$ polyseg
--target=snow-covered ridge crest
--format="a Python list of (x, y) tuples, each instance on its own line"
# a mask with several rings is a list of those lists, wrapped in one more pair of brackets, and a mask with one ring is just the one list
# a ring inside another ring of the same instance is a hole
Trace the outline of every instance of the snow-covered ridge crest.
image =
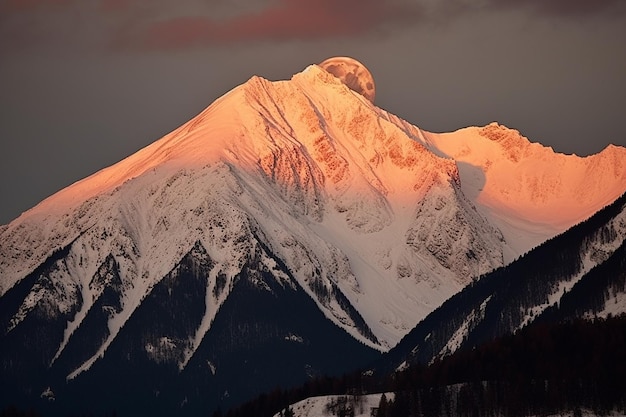
[(619, 197), (626, 189), (626, 148), (610, 145), (600, 153), (586, 157), (556, 153), (550, 148), (531, 142), (517, 131), (495, 123), (482, 127), (470, 127), (451, 133), (437, 134), (422, 132), (423, 136), (417, 138), (435, 153), (455, 159), (459, 167), (463, 192), (472, 200), (482, 215), (501, 230), (512, 251), (507, 254), (507, 262), (524, 253), (549, 238), (584, 220)]

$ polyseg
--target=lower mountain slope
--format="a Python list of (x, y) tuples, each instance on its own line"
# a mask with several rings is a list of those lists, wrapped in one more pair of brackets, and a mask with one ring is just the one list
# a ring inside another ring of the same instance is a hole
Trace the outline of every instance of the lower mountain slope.
[(545, 243), (518, 260), (481, 278), (447, 301), (419, 324), (395, 347), (386, 355), (384, 369), (399, 369), (413, 363), (428, 363), (438, 358), (444, 357), (460, 349), (466, 349), (508, 334), (512, 334), (532, 322), (558, 322), (580, 318), (604, 317), (626, 312), (626, 264), (626, 194), (614, 202), (587, 220)]
[(626, 367), (626, 314), (622, 316), (589, 320), (575, 319), (561, 323), (533, 323), (513, 335), (508, 335), (479, 345), (472, 349), (461, 350), (427, 367), (410, 367), (396, 374), (392, 383), (393, 394), (387, 396), (394, 399), (386, 407), (388, 416), (421, 415), (486, 416), (496, 415), (515, 416), (564, 415), (613, 416), (623, 415), (626, 410), (626, 382), (623, 377)]
[[(224, 409), (250, 398), (269, 387), (298, 385), (317, 375), (330, 375), (351, 370), (378, 357), (379, 353), (356, 340), (326, 318), (311, 298), (282, 265), (276, 264), (272, 270), (261, 259), (250, 258), (232, 281), (217, 280), (230, 287), (230, 295), (220, 307), (209, 330), (189, 356), (207, 307), (204, 299), (226, 290), (222, 285), (213, 286), (207, 295), (207, 274), (214, 262), (199, 242), (165, 278), (156, 284), (121, 329), (102, 357), (82, 372), (79, 366), (95, 352), (108, 334), (105, 317), (120, 307), (120, 298), (116, 292), (117, 264), (107, 261), (96, 276), (110, 278), (111, 285), (94, 303), (79, 329), (75, 331), (60, 354), (49, 348), (58, 344), (63, 337), (64, 327), (40, 306), (23, 320), (22, 325), (5, 335), (0, 352), (2, 371), (0, 378), (3, 389), (1, 407), (14, 404), (30, 407), (35, 405), (47, 415), (100, 414), (115, 412), (119, 415), (200, 415), (220, 407)], [(7, 296), (18, 296), (19, 288), (14, 288)]]
[(542, 416), (622, 416), (626, 410), (626, 380), (622, 377), (626, 371), (626, 314), (614, 317), (588, 319), (573, 319), (563, 323), (533, 322), (515, 334), (501, 337), (479, 345), (471, 349), (460, 350), (427, 366), (416, 364), (388, 374), (376, 375), (370, 372), (356, 372), (337, 378), (322, 378), (295, 389), (272, 391), (224, 414), (228, 417), (253, 416), (263, 417), (366, 416), (389, 417), (416, 416), (517, 416), (521, 417)]

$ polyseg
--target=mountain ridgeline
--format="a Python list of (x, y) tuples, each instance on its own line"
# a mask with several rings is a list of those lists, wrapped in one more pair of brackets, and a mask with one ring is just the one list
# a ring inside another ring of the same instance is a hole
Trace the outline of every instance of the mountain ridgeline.
[[(444, 134), (428, 133), (377, 107), (314, 64), (289, 80), (271, 82), (256, 76), (221, 97), (187, 123), (129, 157), (63, 189), (0, 229), (0, 405), (38, 406), (50, 416), (87, 413), (129, 415), (196, 415), (230, 407), (275, 386), (294, 386), (322, 375), (334, 375), (373, 363), (394, 346), (388, 367), (429, 360), (514, 330), (545, 316), (602, 316), (623, 309), (623, 282), (605, 271), (623, 270), (624, 212), (617, 204), (511, 265), (473, 283), (481, 275), (510, 263), (516, 257), (588, 217), (626, 191), (626, 148), (611, 146), (589, 158), (558, 154), (538, 144), (532, 144), (518, 132), (496, 124)], [(430, 313), (470, 283), (469, 289), (429, 317)]]

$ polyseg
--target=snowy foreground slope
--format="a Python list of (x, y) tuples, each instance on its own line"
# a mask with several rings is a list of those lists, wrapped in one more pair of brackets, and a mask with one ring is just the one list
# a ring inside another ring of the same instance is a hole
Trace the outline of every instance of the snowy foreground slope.
[[(255, 76), (219, 99), (188, 123), (126, 159), (56, 193), (0, 230), (0, 320), (5, 368), (18, 373), (19, 345), (33, 340), (34, 329), (45, 332), (31, 352), (56, 384), (72, 381), (113, 358), (130, 358), (198, 378), (190, 369), (197, 365), (216, 377), (228, 371), (210, 354), (221, 330), (230, 343), (253, 343), (256, 336), (309, 347), (318, 332), (286, 317), (278, 330), (268, 317), (292, 306), (302, 307), (302, 314), (326, 321), (352, 341), (372, 351), (387, 351), (425, 316), (476, 277), (506, 263), (532, 247), (593, 213), (626, 190), (626, 149), (612, 146), (589, 158), (560, 155), (527, 140), (514, 131), (495, 125), (439, 135), (423, 131), (373, 105), (314, 64), (287, 81), (271, 82)], [(268, 311), (246, 311), (246, 325), (235, 322), (238, 302), (253, 308), (260, 297)], [(301, 371), (308, 376), (323, 371), (307, 363)]]
[[(347, 396), (338, 396), (336, 395), (313, 397), (303, 400), (289, 406), (288, 410), (293, 412), (293, 417), (330, 417), (340, 415), (337, 411), (333, 412), (332, 405), (336, 403), (338, 399), (345, 398), (353, 401), (357, 403), (354, 407), (351, 404), (347, 415), (358, 417), (370, 417), (376, 415), (382, 394), (371, 394), (357, 397)], [(577, 415), (574, 411), (543, 415), (546, 417), (572, 417), (576, 415), (583, 417), (598, 417), (602, 416), (613, 417), (620, 417), (624, 414), (614, 411), (610, 411), (607, 413), (599, 414), (587, 409), (579, 410)], [(385, 393), (386, 398), (393, 400), (394, 397), (393, 393)], [(449, 415), (466, 415), (451, 411)], [(273, 417), (282, 417), (280, 412)], [(450, 387), (451, 391), (457, 387)], [(350, 413), (354, 410), (354, 414)], [(283, 410), (283, 416), (285, 411)]]
[[(353, 396), (345, 396), (335, 395), (312, 397), (303, 400), (289, 406), (289, 410), (293, 412), (293, 417), (316, 417), (341, 415), (342, 410), (347, 415), (358, 417), (372, 417), (372, 410), (378, 408), (382, 394), (369, 394), (371, 395)], [(394, 396), (393, 393), (385, 393), (386, 398), (393, 400)], [(282, 417), (281, 413), (277, 413), (274, 417)], [(284, 415), (285, 410), (281, 411)]]

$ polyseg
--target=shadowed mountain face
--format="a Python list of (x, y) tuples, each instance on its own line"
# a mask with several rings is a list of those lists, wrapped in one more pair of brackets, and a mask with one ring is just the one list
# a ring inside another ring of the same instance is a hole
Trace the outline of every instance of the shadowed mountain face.
[[(174, 414), (209, 411), (213, 407), (235, 403), (274, 386), (295, 384), (318, 374), (335, 373), (365, 364), (396, 344), (419, 321), (479, 275), (506, 264), (510, 258), (565, 227), (545, 220), (557, 217), (560, 206), (545, 198), (555, 177), (568, 198), (576, 194), (552, 166), (568, 165), (568, 172), (597, 179), (599, 190), (568, 214), (572, 223), (625, 187), (624, 148), (613, 148), (588, 159), (566, 157), (533, 145), (510, 129), (494, 126), (440, 135), (427, 133), (378, 108), (315, 65), (286, 81), (270, 82), (257, 77), (232, 90), (186, 124), (133, 155), (55, 194), (0, 230), (0, 362), (3, 386), (9, 387), (0, 402), (48, 402), (51, 412), (65, 414), (92, 410), (143, 413), (142, 406)], [(507, 168), (514, 180), (511, 184), (493, 180)], [(529, 220), (518, 210), (521, 201), (528, 204)]]
[[(311, 297), (299, 287), (292, 277), (280, 282), (273, 277), (278, 271), (288, 276), (284, 266), (276, 265), (276, 271), (269, 270), (256, 260), (250, 259), (231, 283), (230, 296), (222, 305), (210, 328), (191, 356), (187, 356), (205, 314), (207, 279), (213, 262), (198, 243), (169, 274), (156, 284), (110, 344), (104, 356), (95, 362), (89, 370), (78, 374), (72, 372), (95, 352), (108, 335), (107, 317), (120, 307), (120, 293), (116, 292), (119, 270), (115, 262), (108, 260), (99, 270), (98, 277), (110, 277), (109, 284), (56, 360), (54, 348), (62, 338), (64, 321), (44, 311), (33, 312), (15, 329), (4, 335), (1, 351), (2, 365), (3, 402), (28, 405), (47, 403), (48, 399), (39, 397), (43, 393), (56, 400), (45, 405), (45, 409), (53, 415), (94, 412), (105, 413), (116, 411), (123, 415), (151, 414), (166, 415), (195, 415), (220, 407), (228, 407), (272, 387), (299, 384), (314, 376), (336, 374), (353, 369), (376, 358), (380, 354), (360, 343), (323, 316)], [(17, 287), (8, 292), (5, 299), (21, 298)], [(27, 280), (41, 282), (43, 274)], [(3, 311), (2, 321), (7, 322), (7, 313)], [(212, 291), (224, 291), (218, 284)]]

